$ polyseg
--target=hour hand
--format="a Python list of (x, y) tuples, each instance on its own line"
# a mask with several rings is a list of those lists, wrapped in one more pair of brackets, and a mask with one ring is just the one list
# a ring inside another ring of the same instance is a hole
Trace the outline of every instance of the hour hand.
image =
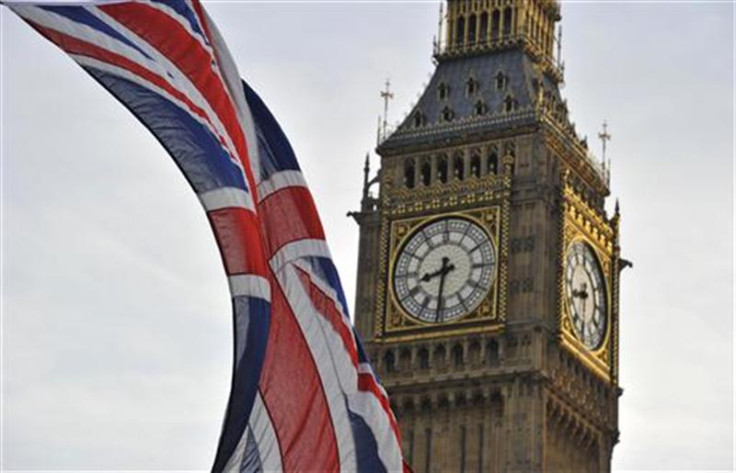
[(428, 282), (437, 276), (444, 276), (451, 271), (453, 271), (455, 268), (454, 264), (450, 264), (449, 261), (450, 261), (448, 257), (442, 257), (442, 264), (440, 268), (436, 271), (432, 273), (425, 273), (421, 278), (421, 282)]

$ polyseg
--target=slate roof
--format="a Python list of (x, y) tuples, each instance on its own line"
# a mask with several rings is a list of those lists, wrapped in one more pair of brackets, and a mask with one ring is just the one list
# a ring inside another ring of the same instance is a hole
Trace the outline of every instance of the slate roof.
[[(440, 60), (429, 83), (411, 112), (392, 134), (379, 145), (378, 152), (394, 151), (409, 146), (450, 140), (464, 135), (532, 124), (537, 120), (534, 108), (537, 98), (536, 85), (541, 84), (544, 90), (552, 94), (557, 102), (561, 101), (559, 90), (555, 82), (545, 75), (538, 72), (533, 61), (519, 48), (492, 52), (480, 55)], [(504, 90), (497, 89), (497, 77), (499, 73), (507, 77), (507, 84)], [(471, 94), (468, 89), (468, 80), (477, 81), (477, 90)], [(509, 98), (516, 102), (512, 111), (507, 111), (505, 102)], [(479, 115), (475, 109), (479, 99), (484, 105), (484, 113)], [(441, 84), (449, 86), (449, 93), (443, 98), (440, 93)], [(446, 109), (452, 111), (452, 120), (446, 120), (442, 115)], [(423, 118), (421, 125), (415, 122), (418, 113)]]

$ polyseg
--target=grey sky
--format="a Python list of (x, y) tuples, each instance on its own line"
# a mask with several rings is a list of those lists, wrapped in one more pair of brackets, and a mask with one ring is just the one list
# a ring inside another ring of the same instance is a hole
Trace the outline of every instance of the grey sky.
[[(230, 306), (219, 256), (196, 198), (160, 146), (131, 115), (68, 58), (1, 7), (2, 293), (2, 469), (115, 469), (202, 470), (210, 467), (226, 401), (231, 365)], [(728, 3), (565, 3), (562, 10), (567, 84), (563, 90), (580, 133), (598, 150), (596, 135), (604, 118), (610, 121), (613, 195), (621, 198), (623, 254), (636, 265), (625, 272), (621, 296), (621, 441), (613, 453), (616, 470), (731, 470), (733, 458), (733, 55), (733, 5)], [(358, 206), (363, 156), (375, 145), (376, 117), (382, 108), (378, 92), (389, 75), (395, 92), (390, 119), (400, 120), (429, 77), (432, 36), (436, 33), (437, 3), (206, 3), (229, 44), (242, 73), (262, 95), (290, 137), (316, 198), (349, 302), (353, 302), (358, 229), (344, 214)]]

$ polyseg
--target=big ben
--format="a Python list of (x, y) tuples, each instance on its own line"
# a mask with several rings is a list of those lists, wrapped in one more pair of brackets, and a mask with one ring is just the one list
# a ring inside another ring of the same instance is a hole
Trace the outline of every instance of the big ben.
[[(608, 167), (592, 155), (568, 118), (568, 106), (559, 91), (564, 76), (556, 47), (555, 28), (562, 15), (556, 0), (447, 0), (441, 40), (435, 46), (436, 69), (428, 85), (404, 122), (379, 142), (380, 169), (373, 179), (366, 163), (362, 209), (352, 214), (360, 226), (355, 322), (388, 391), (400, 424), (405, 458), (416, 473), (455, 472), (609, 473), (612, 451), (618, 439), (618, 322), (619, 272), (623, 265), (618, 242), (619, 209), (609, 216), (603, 206), (610, 193)], [(369, 191), (376, 184), (377, 197)]]

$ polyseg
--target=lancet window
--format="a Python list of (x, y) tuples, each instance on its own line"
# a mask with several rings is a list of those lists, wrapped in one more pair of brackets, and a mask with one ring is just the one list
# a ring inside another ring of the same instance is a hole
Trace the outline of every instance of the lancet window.
[(431, 183), (431, 167), (430, 163), (426, 160), (422, 163), (421, 172), (421, 176), (422, 182), (424, 186), (429, 186)]
[(471, 157), (470, 170), (470, 174), (472, 177), (479, 178), (481, 173), (481, 160), (479, 155), (476, 154)]
[(455, 156), (453, 163), (453, 178), (461, 180), (464, 178), (464, 161), (462, 156)]
[(415, 166), (413, 160), (408, 160), (404, 166), (404, 183), (405, 187), (411, 189), (415, 187)]
[(446, 156), (441, 156), (437, 158), (437, 176), (438, 180), (442, 183), (446, 183), (448, 179), (448, 164)]

